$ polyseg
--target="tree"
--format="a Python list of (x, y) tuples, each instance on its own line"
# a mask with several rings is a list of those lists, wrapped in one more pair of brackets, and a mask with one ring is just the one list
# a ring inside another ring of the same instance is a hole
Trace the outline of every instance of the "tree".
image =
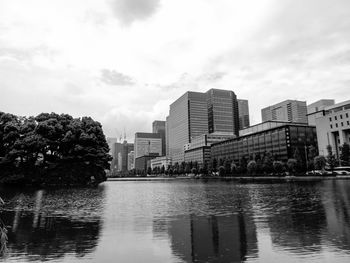
[(247, 166), (248, 173), (251, 175), (253, 175), (257, 172), (256, 171), (257, 166), (256, 161), (253, 160), (249, 161), (249, 162)]
[(349, 144), (345, 143), (341, 146), (341, 153), (340, 155), (341, 165), (345, 165), (345, 166), (349, 165), (350, 161), (350, 149)]
[(197, 175), (198, 174), (198, 170), (196, 168), (192, 168), (191, 171), (192, 174)]
[(160, 169), (160, 173), (163, 174), (165, 173), (165, 167), (163, 164), (162, 167)]
[(217, 163), (218, 165), (217, 160), (218, 159), (214, 158), (212, 159), (211, 168), (212, 172), (216, 172), (217, 170)]
[(224, 177), (225, 175), (225, 167), (223, 166), (219, 166), (218, 172), (220, 177)]
[(228, 159), (227, 158), (224, 162), (225, 173), (227, 176), (231, 174), (231, 161)]
[[(147, 168), (147, 173), (148, 175), (152, 175), (152, 168), (150, 167)], [(154, 166), (153, 171), (155, 171), (155, 167)]]
[(242, 175), (243, 174), (247, 172), (247, 158), (246, 160), (245, 156), (242, 156), (241, 160), (240, 158), (239, 167), (239, 171)]
[(326, 158), (323, 156), (316, 156), (314, 159), (314, 165), (315, 169), (320, 170), (324, 170), (324, 169), (326, 165)]
[(337, 160), (334, 154), (333, 155), (332, 147), (333, 146), (329, 145), (328, 144), (327, 149), (328, 154), (326, 158), (328, 165), (331, 170), (332, 172), (335, 166), (336, 168), (337, 162)]
[(232, 161), (231, 166), (231, 175), (233, 175), (233, 176), (237, 174), (238, 172), (238, 168), (236, 164), (235, 165), (234, 161)]
[(264, 173), (271, 173), (273, 170), (273, 160), (274, 162), (273, 155), (270, 153), (272, 152), (266, 152), (263, 158), (262, 169)]
[(185, 171), (183, 171), (187, 174), (189, 174), (191, 171), (191, 167), (190, 163), (186, 163), (185, 167)]
[(298, 148), (295, 148), (293, 156), (293, 159), (297, 160), (296, 161), (296, 166), (295, 168), (297, 172), (301, 171), (303, 166), (303, 161), (300, 153)]
[(284, 166), (283, 162), (279, 161), (274, 161), (273, 164), (273, 168), (275, 173), (280, 174), (284, 172)]
[(295, 174), (297, 169), (297, 160), (292, 158), (293, 159), (288, 159), (287, 164), (287, 168), (289, 173), (291, 174)]

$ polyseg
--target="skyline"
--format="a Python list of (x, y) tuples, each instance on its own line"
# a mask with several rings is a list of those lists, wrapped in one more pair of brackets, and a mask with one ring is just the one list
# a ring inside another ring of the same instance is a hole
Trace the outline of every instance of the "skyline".
[(0, 99), (1, 111), (27, 116), (47, 112), (68, 113), (75, 117), (90, 116), (102, 123), (106, 136), (117, 137), (126, 129), (128, 141), (132, 141), (135, 132), (150, 132), (154, 120), (164, 120), (169, 111), (169, 105), (188, 90), (204, 92), (212, 88), (233, 90), (239, 99), (248, 99), (252, 125), (261, 122), (261, 109), (287, 99), (307, 100), (308, 105), (320, 99), (348, 100), (343, 95), (349, 87), (350, 57), (350, 2), (343, 0), (278, 1), (274, 0), (251, 1), (209, 0), (174, 1), (166, 0), (136, 0), (76, 1), (72, 2), (39, 0), (33, 1), (0, 0)]

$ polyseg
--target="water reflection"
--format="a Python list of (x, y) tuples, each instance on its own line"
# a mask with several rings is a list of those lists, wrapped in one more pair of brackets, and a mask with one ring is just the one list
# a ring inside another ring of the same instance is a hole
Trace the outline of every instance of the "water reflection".
[(2, 190), (1, 192), (7, 202), (6, 210), (1, 213), (2, 220), (9, 225), (9, 232), (8, 234), (9, 242), (8, 246), (12, 259), (21, 261), (25, 260), (28, 261), (49, 260), (62, 258), (67, 254), (73, 254), (77, 257), (83, 257), (92, 252), (98, 245), (102, 223), (101, 218), (101, 214), (103, 210), (104, 195), (102, 187), (98, 189), (78, 189), (45, 191), (43, 190), (13, 193)]

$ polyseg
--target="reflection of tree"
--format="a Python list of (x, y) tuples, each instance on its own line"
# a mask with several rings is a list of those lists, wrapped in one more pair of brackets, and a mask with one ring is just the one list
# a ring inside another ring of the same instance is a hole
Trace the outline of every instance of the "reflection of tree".
[(8, 247), (13, 255), (26, 255), (26, 260), (44, 260), (64, 257), (66, 253), (73, 253), (78, 257), (82, 257), (94, 250), (98, 243), (100, 233), (103, 198), (103, 191), (101, 189), (81, 189), (53, 190), (47, 193), (41, 190), (34, 193), (30, 192), (23, 194), (16, 195), (7, 193), (7, 198), (10, 202), (2, 216), (4, 221), (11, 226), (8, 234), (9, 240)]

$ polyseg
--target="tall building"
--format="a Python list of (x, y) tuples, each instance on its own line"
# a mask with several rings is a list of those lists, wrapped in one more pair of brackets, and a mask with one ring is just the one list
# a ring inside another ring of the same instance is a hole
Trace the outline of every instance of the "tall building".
[(306, 102), (304, 101), (291, 100), (287, 100), (277, 104), (267, 107), (261, 110), (262, 118), (262, 122), (271, 121), (280, 121), (300, 123), (308, 123), (307, 114), (307, 109)]
[(241, 130), (250, 126), (249, 111), (248, 100), (239, 99), (237, 100), (238, 104), (239, 120), (239, 130)]
[(206, 92), (207, 96), (208, 110), (208, 127), (209, 133), (218, 132), (231, 132), (236, 135), (238, 135), (239, 127), (239, 118), (237, 97), (233, 91), (225, 90), (211, 89)]
[(322, 155), (327, 155), (327, 146), (331, 145), (334, 153), (339, 157), (340, 151), (340, 147), (345, 143), (350, 144), (350, 100), (330, 106), (326, 107), (322, 110), (322, 115), (315, 119), (316, 125), (319, 153)]
[(162, 154), (162, 142), (161, 135), (158, 133), (144, 133), (138, 132), (135, 134), (134, 153), (134, 157), (135, 159), (142, 156), (146, 156), (154, 154), (156, 154), (159, 156), (163, 155)]
[(309, 125), (315, 126), (316, 124), (316, 118), (321, 117), (323, 113), (323, 111), (326, 107), (331, 106), (335, 104), (335, 101), (332, 99), (324, 99), (320, 100), (308, 105), (307, 108), (307, 113), (308, 121)]
[(134, 151), (130, 151), (130, 153), (128, 153), (128, 171), (132, 170), (133, 168), (134, 170)]
[(162, 141), (162, 155), (166, 155), (166, 122), (164, 121), (155, 120), (152, 124), (152, 132), (155, 133), (159, 133), (161, 137)]
[(172, 159), (173, 163), (182, 162), (184, 157), (183, 146), (191, 141), (191, 138), (195, 137), (204, 133), (208, 133), (208, 121), (207, 98), (206, 93), (194, 92), (188, 91), (170, 105), (169, 115), (167, 119), (167, 124), (168, 136), (167, 136), (169, 151), (169, 155)]
[(166, 150), (165, 155), (169, 157), (170, 156), (169, 151), (169, 116), (166, 117), (166, 122), (165, 127), (166, 125), (166, 131), (165, 135), (166, 139), (165, 138), (166, 144)]

